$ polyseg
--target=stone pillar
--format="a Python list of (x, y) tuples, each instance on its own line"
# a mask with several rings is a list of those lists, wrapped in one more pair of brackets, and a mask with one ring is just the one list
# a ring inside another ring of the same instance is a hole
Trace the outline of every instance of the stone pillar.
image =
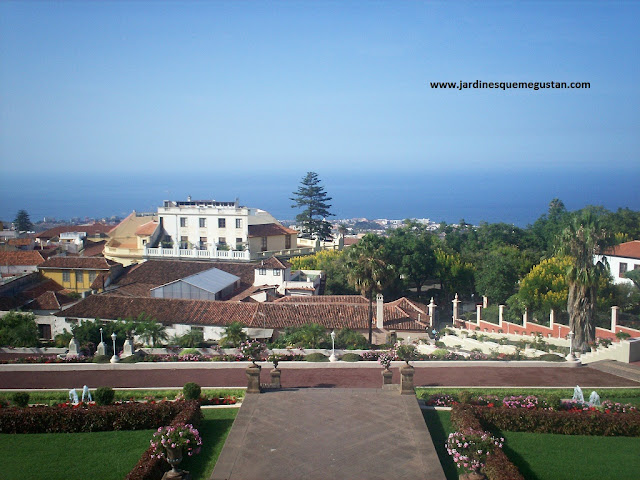
[(429, 321), (431, 326), (429, 327), (434, 328), (435, 324), (434, 322), (435, 314), (435, 307), (437, 306), (434, 302), (434, 300), (432, 296), (430, 302), (428, 306), (428, 311), (430, 319)]
[(127, 338), (124, 342), (123, 348), (123, 352), (121, 356), (123, 358), (129, 357), (135, 353), (135, 349), (132, 338)]
[(552, 332), (553, 333), (554, 326), (555, 322), (555, 312), (552, 308), (550, 311), (549, 318), (549, 325)]
[(481, 314), (482, 306), (483, 305), (480, 304), (476, 305), (476, 322), (478, 325), (479, 327), (481, 319)]
[(617, 306), (612, 306), (611, 309), (611, 331), (616, 334), (616, 329), (618, 321), (619, 316), (618, 318), (620, 308)]
[(406, 365), (400, 368), (401, 378), (401, 395), (415, 395), (413, 378), (414, 376), (414, 369), (411, 365)]
[(380, 329), (384, 329), (384, 298), (382, 294), (376, 294), (376, 328)]
[(105, 342), (100, 342), (97, 347), (96, 354), (97, 355), (107, 356), (107, 347)]
[(261, 393), (260, 384), (260, 366), (252, 364), (245, 370), (248, 382), (248, 386), (245, 394), (257, 394)]
[(388, 369), (384, 369), (382, 372), (383, 381), (383, 385), (391, 385), (392, 383), (392, 377), (393, 373), (392, 371)]
[(503, 325), (504, 315), (504, 311), (505, 305), (499, 305), (499, 316), (498, 320), (499, 320), (498, 324), (501, 329)]
[(526, 331), (528, 320), (528, 311), (529, 310), (525, 309), (523, 315), (523, 329), (525, 329)]
[(69, 344), (69, 348), (68, 355), (73, 356), (78, 356), (80, 351), (80, 345), (78, 341), (73, 337), (70, 342)]
[(281, 372), (277, 367), (270, 371), (271, 381), (271, 387), (274, 388), (281, 388)]
[(458, 298), (458, 294), (456, 293), (454, 300), (452, 301), (453, 307), (453, 313), (452, 318), (454, 326), (456, 326), (456, 321), (458, 320), (459, 304), (460, 302)]
[(482, 299), (483, 299), (482, 308), (487, 308), (488, 306), (488, 298), (487, 296), (483, 296)]

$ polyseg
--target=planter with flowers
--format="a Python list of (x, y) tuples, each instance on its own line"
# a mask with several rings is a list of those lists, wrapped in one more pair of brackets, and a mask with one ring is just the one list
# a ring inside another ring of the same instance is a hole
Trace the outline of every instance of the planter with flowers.
[(151, 441), (151, 445), (153, 452), (152, 456), (156, 458), (164, 458), (172, 468), (171, 472), (167, 472), (163, 478), (172, 479), (190, 478), (188, 471), (181, 470), (176, 467), (182, 462), (185, 453), (189, 456), (200, 453), (202, 440), (197, 429), (190, 424), (181, 423), (176, 425), (161, 427), (155, 432)]
[(460, 472), (460, 479), (473, 480), (479, 480), (485, 478), (483, 471), (486, 464), (487, 456), (491, 455), (495, 450), (502, 447), (504, 440), (503, 438), (494, 438), (489, 432), (468, 428), (450, 434), (445, 445), (448, 453), (452, 458)]
[(382, 373), (383, 379), (383, 385), (388, 385), (392, 384), (392, 373), (390, 369), (391, 363), (393, 358), (390, 353), (385, 352), (380, 354), (377, 360), (384, 369)]
[(261, 393), (260, 384), (260, 367), (255, 362), (262, 359), (266, 350), (266, 346), (265, 343), (255, 340), (248, 340), (241, 343), (239, 347), (244, 358), (252, 361), (252, 363), (246, 370), (248, 385), (246, 392), (248, 394)]
[(395, 349), (395, 355), (401, 360), (405, 361), (406, 365), (400, 369), (401, 379), (401, 395), (414, 395), (414, 382), (413, 384), (414, 368), (408, 363), (417, 357), (416, 348), (414, 344), (396, 344)]

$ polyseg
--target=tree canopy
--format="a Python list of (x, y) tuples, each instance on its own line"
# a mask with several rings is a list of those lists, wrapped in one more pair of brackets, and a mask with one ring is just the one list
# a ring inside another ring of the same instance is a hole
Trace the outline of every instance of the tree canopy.
[(317, 173), (309, 171), (301, 181), (297, 191), (293, 192), (293, 197), (290, 198), (294, 203), (291, 208), (302, 208), (302, 212), (296, 216), (296, 220), (302, 227), (303, 234), (323, 240), (331, 237), (331, 225), (326, 220), (327, 217), (332, 216), (330, 212), (331, 204), (328, 203), (332, 198), (328, 196), (323, 187)]
[(33, 347), (38, 345), (38, 329), (34, 313), (23, 313), (11, 311), (0, 318), (0, 345), (5, 345), (15, 347)]
[(22, 209), (17, 212), (14, 222), (16, 230), (21, 231), (29, 231), (33, 230), (33, 225), (30, 220), (28, 212)]

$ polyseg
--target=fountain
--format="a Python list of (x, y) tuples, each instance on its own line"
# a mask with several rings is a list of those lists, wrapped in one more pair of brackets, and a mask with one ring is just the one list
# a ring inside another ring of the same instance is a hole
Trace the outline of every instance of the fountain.
[(87, 385), (84, 385), (82, 393), (82, 402), (85, 402), (85, 398), (87, 398), (90, 403), (92, 401), (92, 397), (88, 387)]
[(74, 404), (78, 404), (79, 402), (78, 396), (76, 391), (75, 389), (71, 389), (69, 392), (69, 400)]
[(592, 406), (599, 406), (601, 405), (601, 401), (599, 395), (595, 392), (597, 391), (592, 391), (591, 395), (590, 395), (588, 403)]
[(584, 398), (583, 393), (580, 387), (576, 386), (574, 389), (574, 393), (572, 399), (572, 401), (582, 403), (584, 403)]

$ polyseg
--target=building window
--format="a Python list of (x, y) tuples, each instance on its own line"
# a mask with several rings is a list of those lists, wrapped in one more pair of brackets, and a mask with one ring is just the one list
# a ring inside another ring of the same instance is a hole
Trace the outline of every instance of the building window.
[(286, 235), (285, 238), (285, 249), (291, 249), (291, 243), (292, 245), (291, 239), (291, 235)]
[(635, 266), (634, 264), (634, 270), (639, 269), (640, 269), (640, 264), (636, 264)]
[(235, 222), (236, 228), (242, 228), (242, 219), (236, 219)]
[(200, 237), (200, 248), (201, 250), (205, 250), (207, 247), (207, 237)]
[(260, 268), (258, 273), (260, 274), (258, 275), (266, 275), (266, 269), (264, 268)]
[(281, 270), (279, 269), (273, 269), (273, 275), (276, 276), (280, 276)]
[(63, 282), (70, 282), (70, 272), (66, 271), (65, 270), (62, 274), (62, 278)]
[(221, 245), (226, 245), (226, 237), (219, 237), (219, 242), (217, 242)]
[(83, 283), (83, 272), (79, 271), (76, 271), (76, 282), (79, 283)]
[(199, 218), (199, 227), (202, 228), (206, 228), (206, 218)]
[(265, 236), (263, 237), (261, 237), (261, 251), (267, 251), (267, 237)]
[(183, 249), (187, 249), (188, 247), (188, 237), (186, 236), (181, 236), (180, 244), (180, 248)]
[(43, 340), (50, 340), (52, 339), (51, 330), (51, 325), (47, 324), (38, 324), (39, 338)]
[(226, 228), (226, 219), (224, 218), (219, 218), (218, 221), (218, 228)]
[(619, 277), (623, 278), (628, 268), (628, 264), (625, 262), (621, 262), (619, 266)]
[(180, 227), (187, 227), (187, 217), (180, 217)]

